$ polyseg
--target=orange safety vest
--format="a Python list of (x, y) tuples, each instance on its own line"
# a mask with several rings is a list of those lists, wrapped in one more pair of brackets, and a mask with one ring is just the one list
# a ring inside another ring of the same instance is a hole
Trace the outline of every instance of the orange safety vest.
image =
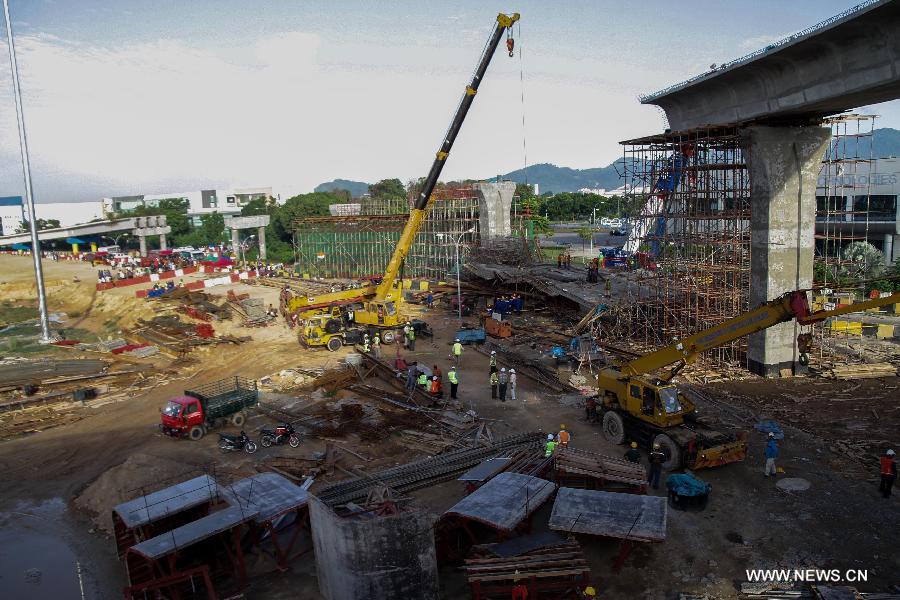
[(569, 432), (565, 430), (561, 430), (558, 435), (559, 443), (565, 446), (569, 443), (570, 437)]
[(894, 462), (893, 457), (885, 456), (880, 457), (881, 475), (895, 475), (894, 466)]

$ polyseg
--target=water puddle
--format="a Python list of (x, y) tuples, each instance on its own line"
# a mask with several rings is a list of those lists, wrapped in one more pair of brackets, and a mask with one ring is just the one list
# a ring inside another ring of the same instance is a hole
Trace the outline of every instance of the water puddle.
[(60, 521), (66, 509), (65, 503), (59, 498), (38, 504), (21, 504), (14, 510), (0, 513), (0, 586), (3, 598), (26, 598), (30, 600), (91, 598), (86, 593), (85, 577), (84, 566), (79, 564), (76, 554), (65, 538)]

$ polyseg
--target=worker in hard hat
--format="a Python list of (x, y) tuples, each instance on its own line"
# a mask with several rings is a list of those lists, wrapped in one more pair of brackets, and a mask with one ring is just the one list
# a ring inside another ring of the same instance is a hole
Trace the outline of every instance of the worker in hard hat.
[(547, 434), (547, 441), (545, 447), (545, 457), (551, 457), (557, 445), (557, 443), (553, 434)]
[(448, 373), (448, 379), (450, 383), (450, 395), (451, 399), (457, 399), (457, 393), (459, 382), (459, 377), (455, 366), (451, 366)]
[(489, 364), (490, 370), (489, 368), (491, 374), (497, 371), (497, 366), (496, 351), (491, 351)]
[(586, 599), (591, 598), (591, 599), (596, 597), (596, 591), (594, 587), (588, 585), (583, 591), (581, 596)]
[(363, 352), (365, 353), (369, 353), (371, 348), (370, 345), (370, 340), (368, 334), (365, 334), (363, 340)]
[(648, 477), (648, 484), (654, 488), (652, 489), (658, 489), (661, 474), (662, 466), (666, 459), (665, 455), (661, 450), (660, 444), (658, 442), (654, 442), (653, 449), (650, 454), (650, 467)]
[(415, 343), (416, 335), (415, 328), (408, 321), (404, 331), (407, 341), (407, 346), (408, 350), (413, 351), (415, 350)]
[(505, 402), (509, 378), (506, 368), (501, 368), (500, 372), (496, 374), (498, 375), (499, 392), (499, 397), (501, 402)]
[(880, 467), (881, 481), (879, 489), (885, 499), (891, 497), (891, 489), (897, 477), (897, 464), (895, 458), (895, 451), (889, 448), (880, 459)]
[(402, 339), (404, 348), (409, 349), (409, 341), (408, 332), (412, 329), (411, 324), (408, 320), (402, 330)]
[[(511, 400), (514, 401), (517, 399), (516, 395), (517, 381), (517, 377), (515, 369), (509, 369), (509, 380), (508, 384), (509, 390), (511, 396)], [(524, 403), (524, 397), (523, 400)]]
[(558, 443), (564, 447), (568, 447), (570, 440), (571, 436), (569, 432), (566, 428), (565, 424), (561, 424), (560, 429), (557, 435), (557, 439)]
[(641, 455), (639, 450), (637, 442), (632, 441), (629, 449), (625, 452), (624, 457), (627, 460), (633, 463), (640, 463), (641, 459)]
[(511, 589), (511, 600), (528, 600), (528, 589), (526, 585), (520, 582), (521, 579), (519, 570), (515, 570), (513, 580), (514, 584)]
[(491, 389), (491, 398), (496, 400), (498, 391), (499, 381), (499, 377), (497, 372), (492, 372), (489, 376), (489, 382)]
[(766, 444), (764, 453), (766, 459), (764, 472), (766, 477), (775, 476), (777, 472), (775, 460), (779, 455), (779, 448), (773, 431), (768, 434), (768, 439)]
[(376, 333), (373, 338), (372, 343), (374, 354), (377, 359), (381, 359), (381, 342), (379, 334)]
[(432, 376), (431, 380), (430, 389), (432, 396), (437, 397), (443, 397), (442, 384), (441, 379), (437, 376)]
[(463, 350), (461, 342), (459, 338), (456, 338), (454, 343), (452, 347), (452, 357), (454, 358), (456, 367), (459, 367), (459, 363), (461, 355)]

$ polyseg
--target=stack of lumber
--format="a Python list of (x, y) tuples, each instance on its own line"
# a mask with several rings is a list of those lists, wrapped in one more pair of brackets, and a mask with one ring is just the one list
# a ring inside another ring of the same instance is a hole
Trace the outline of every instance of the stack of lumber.
[(897, 375), (897, 368), (893, 365), (889, 363), (873, 363), (871, 364), (856, 364), (836, 365), (822, 372), (823, 376), (831, 379), (850, 380), (870, 378), (892, 377)]
[(577, 474), (608, 482), (613, 482), (641, 486), (646, 484), (646, 471), (642, 465), (622, 459), (614, 458), (593, 452), (570, 448), (560, 448), (556, 455), (555, 465), (557, 470), (569, 474)]
[[(577, 585), (586, 585), (590, 576), (590, 571), (580, 547), (577, 542), (567, 542), (560, 545), (537, 549), (521, 555), (495, 558), (471, 558), (466, 560), (464, 567), (467, 580), (473, 588), (473, 596), (494, 597), (494, 592), (500, 592), (502, 588), (510, 588), (516, 584), (539, 587), (542, 592), (565, 591)], [(554, 584), (558, 584), (558, 591)]]

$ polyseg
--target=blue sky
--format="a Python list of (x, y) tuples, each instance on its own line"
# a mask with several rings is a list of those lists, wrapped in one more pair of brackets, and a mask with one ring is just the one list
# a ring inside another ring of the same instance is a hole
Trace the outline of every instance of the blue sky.
[[(521, 12), (522, 22), (516, 33), (524, 55), (511, 59), (499, 50), (444, 172), (445, 178), (486, 177), (523, 167), (523, 136), (530, 163), (548, 162), (578, 168), (605, 166), (620, 155), (618, 140), (657, 132), (664, 126), (656, 108), (638, 104), (636, 97), (705, 71), (710, 64), (733, 59), (845, 10), (853, 3), (830, 0), (728, 2), (530, 2), (501, 6), (483, 2), (377, 2), (247, 1), (11, 0), (37, 199), (42, 202), (88, 200), (111, 194), (154, 193), (233, 185), (273, 185), (282, 195), (311, 190), (316, 184), (338, 177), (368, 181), (387, 177), (414, 178), (425, 174), (499, 10)], [(0, 66), (0, 172), (0, 196), (21, 193), (21, 175), (5, 48)], [(900, 128), (900, 107), (894, 102), (865, 110), (882, 115), (877, 125)]]

